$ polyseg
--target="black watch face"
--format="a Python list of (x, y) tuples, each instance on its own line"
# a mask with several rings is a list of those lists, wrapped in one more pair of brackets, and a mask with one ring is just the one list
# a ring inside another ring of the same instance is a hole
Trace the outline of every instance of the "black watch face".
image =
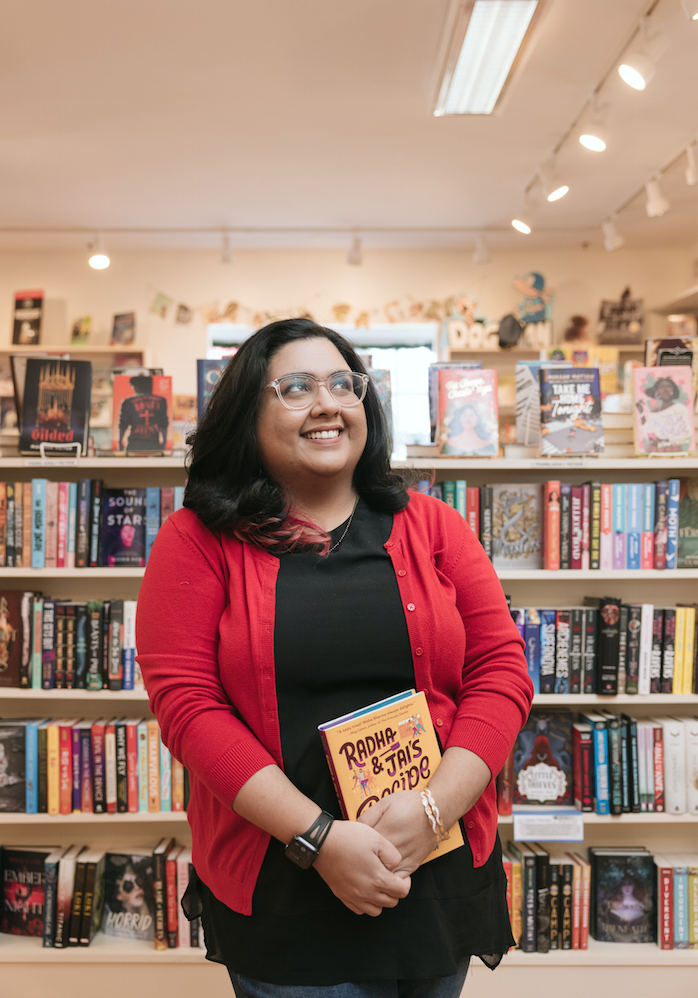
[(306, 869), (310, 867), (313, 863), (318, 854), (318, 849), (306, 840), (299, 836), (295, 836), (287, 845), (285, 851), (287, 857), (302, 868)]

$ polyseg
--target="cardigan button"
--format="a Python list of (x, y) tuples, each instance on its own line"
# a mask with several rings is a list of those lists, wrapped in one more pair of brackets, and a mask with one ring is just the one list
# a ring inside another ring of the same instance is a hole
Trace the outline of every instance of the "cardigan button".
[(481, 853), (478, 852), (476, 855), (476, 857), (477, 861), (481, 861)]
[(470, 820), (467, 824), (467, 828), (471, 829), (475, 827), (475, 825), (474, 821)]
[(410, 611), (414, 611), (416, 608), (414, 603), (408, 603), (407, 605), (407, 609)]
[(406, 570), (402, 569), (400, 569), (397, 574), (399, 575), (397, 576), (404, 577), (406, 574)]
[(436, 722), (437, 726), (441, 727), (444, 724), (443, 719), (439, 718), (437, 718)]
[(415, 654), (418, 656), (422, 656), (423, 652), (423, 648), (419, 647), (415, 649)]

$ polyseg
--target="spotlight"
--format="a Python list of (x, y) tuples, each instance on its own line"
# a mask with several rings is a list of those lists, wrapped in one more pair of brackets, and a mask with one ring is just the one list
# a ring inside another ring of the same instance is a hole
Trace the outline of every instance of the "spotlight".
[(681, 0), (682, 6), (688, 19), (694, 20), (698, 20), (698, 0)]
[(642, 40), (639, 46), (624, 57), (618, 68), (619, 75), (628, 85), (637, 90), (644, 90), (647, 85), (655, 74), (656, 64), (669, 46), (670, 40), (665, 34), (658, 32), (650, 34), (650, 18), (645, 16), (640, 23)]
[(531, 233), (533, 221), (530, 212), (525, 212), (520, 214), (510, 222), (517, 231), (527, 235)]
[[(698, 182), (698, 160), (696, 154), (697, 145), (695, 144), (686, 148), (687, 160), (687, 167), (685, 172), (686, 182), (688, 186), (695, 186)], [(698, 0), (696, 6), (698, 10)]]
[(538, 173), (542, 189), (548, 202), (553, 202), (559, 200), (568, 193), (569, 187), (565, 182), (553, 173), (549, 172), (546, 174), (540, 169)]
[(230, 246), (230, 242), (228, 233), (224, 232), (222, 237), (221, 264), (227, 265), (232, 264), (233, 260), (232, 252)]
[(646, 183), (645, 187), (647, 195), (646, 212), (649, 217), (661, 217), (671, 208), (671, 204), (662, 192), (660, 184), (658, 180), (651, 180)]
[(355, 266), (360, 266), (363, 261), (362, 240), (356, 235), (354, 235), (351, 248), (350, 249), (347, 256), (347, 264)]
[(609, 139), (609, 131), (607, 121), (607, 106), (595, 112), (591, 120), (587, 125), (583, 126), (579, 138), (579, 142), (586, 148), (592, 151), (599, 152), (606, 150)]
[(615, 220), (611, 218), (602, 223), (602, 229), (604, 237), (604, 243), (605, 249), (609, 252), (622, 248), (625, 244), (625, 240), (616, 227)]
[(104, 249), (103, 240), (101, 234), (98, 234), (95, 242), (91, 248), (92, 251), (88, 263), (94, 269), (100, 270), (108, 268), (110, 264), (110, 259)]
[(490, 255), (485, 236), (480, 232), (476, 237), (475, 250), (473, 256), (473, 262), (476, 264), (484, 264), (490, 261)]

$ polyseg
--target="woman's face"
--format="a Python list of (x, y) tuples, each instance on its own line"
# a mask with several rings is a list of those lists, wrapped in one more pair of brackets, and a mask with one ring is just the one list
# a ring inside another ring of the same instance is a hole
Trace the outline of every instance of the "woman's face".
[(669, 401), (673, 399), (674, 392), (673, 385), (669, 380), (662, 380), (657, 385), (655, 391), (656, 397), (664, 401)]
[[(367, 435), (366, 417), (363, 403), (352, 407), (343, 407), (333, 399), (325, 385), (321, 385), (314, 403), (306, 409), (289, 409), (281, 403), (274, 389), (266, 389), (261, 402), (257, 425), (257, 439), (261, 460), (267, 473), (277, 482), (291, 491), (316, 479), (350, 480), (365, 446)], [(267, 383), (288, 374), (301, 373), (310, 374), (319, 379), (325, 379), (335, 372), (348, 370), (348, 364), (334, 345), (324, 337), (286, 343), (272, 358), (267, 373)], [(324, 432), (330, 436), (313, 436)]]
[(461, 424), (463, 428), (470, 428), (476, 425), (478, 419), (477, 414), (472, 407), (465, 407), (461, 415)]

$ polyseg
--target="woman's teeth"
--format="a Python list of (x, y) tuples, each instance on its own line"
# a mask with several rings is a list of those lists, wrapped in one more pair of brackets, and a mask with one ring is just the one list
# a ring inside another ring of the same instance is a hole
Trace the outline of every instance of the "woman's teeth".
[(331, 438), (338, 437), (340, 433), (340, 430), (332, 430), (328, 431), (318, 431), (310, 432), (303, 435), (309, 439), (326, 439)]

